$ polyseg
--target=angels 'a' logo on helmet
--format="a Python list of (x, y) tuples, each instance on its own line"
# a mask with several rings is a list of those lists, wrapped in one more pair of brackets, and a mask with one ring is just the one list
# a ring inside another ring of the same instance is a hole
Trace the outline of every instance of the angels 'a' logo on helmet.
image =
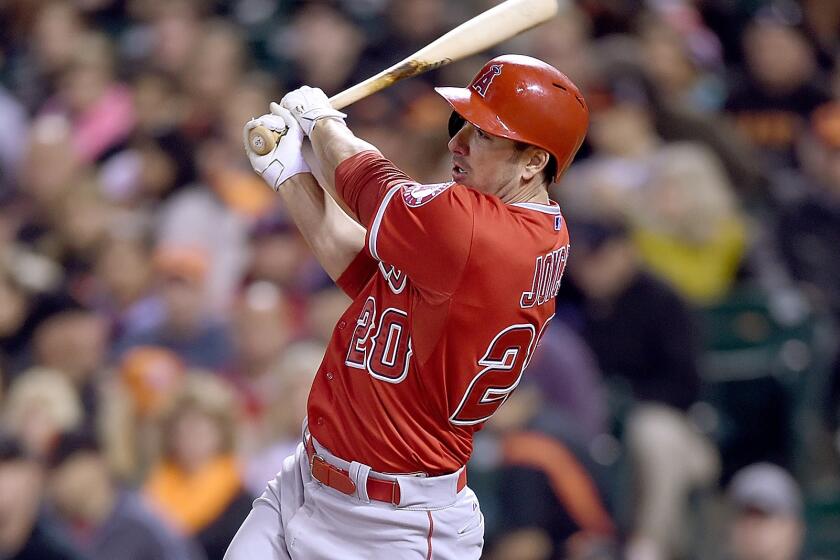
[(495, 77), (501, 74), (502, 70), (502, 64), (493, 64), (482, 74), (475, 79), (471, 87), (474, 90), (483, 97), (485, 97), (489, 88)]
[(419, 207), (433, 199), (452, 185), (450, 181), (449, 183), (443, 183), (427, 185), (419, 184), (410, 184), (402, 186), (402, 194), (405, 204), (411, 207)]

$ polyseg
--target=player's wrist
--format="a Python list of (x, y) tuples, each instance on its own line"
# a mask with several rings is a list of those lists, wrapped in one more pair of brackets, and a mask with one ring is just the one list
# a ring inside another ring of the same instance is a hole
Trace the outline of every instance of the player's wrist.
[(314, 123), (311, 131), (308, 136), (312, 142), (317, 142), (326, 140), (330, 138), (335, 138), (343, 131), (349, 130), (344, 120), (335, 118), (323, 118)]
[(282, 197), (288, 196), (295, 191), (316, 182), (314, 176), (308, 168), (291, 175), (281, 183), (277, 191)]

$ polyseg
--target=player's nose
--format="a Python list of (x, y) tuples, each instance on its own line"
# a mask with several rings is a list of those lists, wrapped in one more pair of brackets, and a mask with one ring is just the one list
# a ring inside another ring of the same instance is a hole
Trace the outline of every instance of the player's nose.
[(464, 156), (468, 154), (468, 147), (469, 145), (467, 135), (468, 133), (467, 126), (464, 126), (451, 138), (448, 144), (448, 148), (450, 152), (457, 155)]

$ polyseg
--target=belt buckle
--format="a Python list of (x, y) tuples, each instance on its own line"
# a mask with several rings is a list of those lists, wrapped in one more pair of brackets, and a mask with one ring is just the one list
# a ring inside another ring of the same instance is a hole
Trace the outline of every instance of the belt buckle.
[(314, 453), (310, 460), (310, 471), (314, 479), (323, 484), (347, 495), (353, 495), (356, 491), (356, 485), (349, 475), (325, 460), (321, 455)]
[(322, 463), (326, 463), (325, 459), (321, 455), (316, 452), (312, 454), (309, 458), (309, 462), (310, 472), (312, 472), (315, 460), (317, 459), (318, 461)]
[(398, 507), (401, 500), (401, 491), (398, 479), (392, 482), (391, 495), (391, 503)]

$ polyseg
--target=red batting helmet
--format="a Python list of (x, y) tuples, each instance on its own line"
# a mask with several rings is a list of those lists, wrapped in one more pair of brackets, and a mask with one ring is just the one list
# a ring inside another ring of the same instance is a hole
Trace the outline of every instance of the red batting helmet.
[(568, 77), (550, 65), (535, 58), (519, 55), (505, 55), (490, 60), (478, 73), (467, 88), (440, 87), (435, 89), (459, 115), (485, 132), (543, 148), (557, 159), (556, 182), (568, 166), (584, 140), (588, 124), (588, 109), (581, 93)]

